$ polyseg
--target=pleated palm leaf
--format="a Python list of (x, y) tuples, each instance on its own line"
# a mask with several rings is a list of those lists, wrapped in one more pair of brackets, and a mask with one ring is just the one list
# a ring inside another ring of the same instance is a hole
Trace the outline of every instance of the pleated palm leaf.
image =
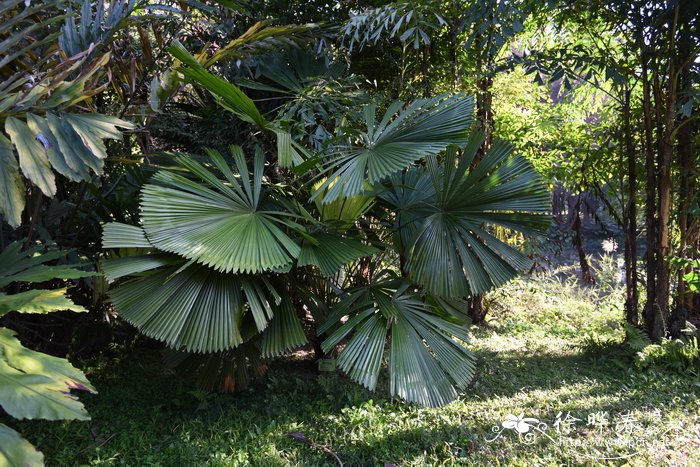
[(231, 150), (235, 170), (231, 169), (223, 156), (215, 150), (206, 151), (211, 163), (206, 166), (186, 156), (176, 158), (177, 167), (159, 171), (141, 191), (141, 227), (117, 223), (105, 224), (102, 247), (127, 252), (126, 256), (108, 259), (103, 262), (103, 269), (108, 281), (131, 278), (112, 289), (110, 294), (115, 307), (121, 316), (147, 335), (162, 341), (174, 349), (192, 352), (221, 352), (235, 348), (260, 334), (261, 356), (268, 358), (305, 342), (304, 332), (284, 291), (286, 285), (279, 280), (280, 274), (289, 271), (295, 263), (299, 266), (315, 265), (326, 277), (356, 258), (372, 254), (375, 250), (361, 242), (318, 227), (303, 227), (295, 221), (302, 216), (292, 210), (294, 204), (285, 198), (278, 185), (268, 184), (263, 173), (265, 161), (261, 151), (257, 151), (250, 171), (241, 148), (233, 146)]
[[(263, 184), (264, 157), (261, 152), (256, 153), (251, 176), (241, 148), (231, 147), (236, 169), (235, 175), (219, 152), (209, 151), (213, 171), (188, 157), (177, 157), (178, 173), (173, 170), (162, 170), (142, 189), (141, 210), (142, 228), (116, 223), (106, 224), (102, 242), (105, 248), (142, 249), (144, 254), (105, 260), (102, 266), (109, 281), (135, 276), (111, 291), (113, 303), (122, 316), (146, 334), (163, 341), (173, 348), (196, 352), (218, 352), (236, 347), (268, 327), (270, 321), (280, 309), (281, 297), (265, 273), (289, 268), (302, 249), (288, 234), (299, 228), (291, 219), (294, 214), (283, 210)], [(295, 336), (304, 335), (298, 323), (289, 330)]]
[(403, 246), (408, 260), (406, 266), (410, 278), (430, 292), (446, 298), (459, 298), (483, 293), (513, 278), (520, 271), (530, 267), (530, 260), (521, 252), (499, 240), (488, 232), (488, 225), (499, 225), (526, 233), (542, 232), (549, 224), (549, 196), (543, 181), (526, 158), (512, 155), (513, 147), (504, 141), (496, 141), (478, 164), (472, 165), (475, 155), (483, 140), (483, 136), (475, 130), (457, 158), (453, 147), (439, 164), (437, 157), (427, 157), (427, 167), (414, 167), (390, 179), (389, 188), (380, 195), (395, 214), (394, 229), (398, 244)]
[[(352, 378), (371, 390), (375, 389), (384, 362), (388, 359), (389, 386), (390, 393), (409, 401), (432, 407), (444, 405), (457, 398), (459, 389), (465, 389), (474, 375), (474, 355), (465, 347), (468, 337), (466, 325), (444, 311), (429, 304), (418, 294), (412, 291), (413, 285), (402, 279), (394, 278), (388, 273), (369, 286), (350, 291), (334, 308), (327, 321), (319, 328), (319, 332), (332, 331), (322, 345), (327, 352), (344, 341), (345, 345), (338, 357), (338, 366)], [(347, 321), (341, 322), (342, 316), (347, 316)]]
[(401, 102), (395, 102), (389, 107), (379, 122), (376, 118), (376, 104), (372, 102), (364, 107), (364, 131), (354, 133), (347, 144), (331, 146), (322, 165), (321, 175), (327, 178), (317, 189), (315, 197), (323, 196), (323, 203), (330, 203), (340, 197), (359, 195), (364, 191), (365, 183), (374, 184), (391, 175), (407, 168), (417, 161), (431, 155), (437, 155), (450, 145), (460, 145), (466, 143), (467, 131), (473, 120), (473, 99), (463, 94), (445, 94), (433, 98), (416, 100), (406, 106)]

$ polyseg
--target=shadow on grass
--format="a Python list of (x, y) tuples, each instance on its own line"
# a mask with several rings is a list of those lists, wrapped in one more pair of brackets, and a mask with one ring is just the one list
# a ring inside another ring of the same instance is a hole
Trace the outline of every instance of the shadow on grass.
[(101, 464), (122, 465), (333, 465), (332, 460), (323, 450), (292, 439), (289, 432), (302, 432), (312, 443), (332, 449), (347, 465), (420, 464), (443, 460), (483, 463), (490, 459), (505, 462), (516, 448), (509, 444), (505, 448), (486, 444), (486, 436), (511, 412), (552, 422), (559, 411), (569, 411), (581, 420), (590, 412), (604, 411), (611, 414), (646, 407), (653, 408), (683, 394), (698, 395), (700, 388), (676, 375), (639, 373), (618, 368), (612, 361), (573, 354), (562, 355), (508, 354), (480, 350), (477, 376), (473, 384), (457, 402), (443, 409), (425, 409), (386, 398), (386, 387), (372, 394), (339, 374), (314, 375), (313, 362), (298, 362), (290, 367), (284, 362), (272, 366), (268, 379), (239, 394), (196, 397), (188, 382), (163, 370), (156, 351), (124, 357), (119, 363), (103, 366), (91, 377), (101, 394), (81, 397), (92, 416), (91, 422), (11, 422), (42, 450), (51, 465)]

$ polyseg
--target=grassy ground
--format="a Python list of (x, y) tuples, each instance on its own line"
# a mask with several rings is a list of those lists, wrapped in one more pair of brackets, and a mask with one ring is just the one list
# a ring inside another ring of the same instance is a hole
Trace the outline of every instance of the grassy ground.
[[(273, 364), (267, 381), (245, 393), (233, 396), (203, 396), (160, 367), (156, 352), (125, 353), (115, 360), (93, 362), (86, 368), (101, 394), (81, 397), (92, 415), (92, 422), (32, 422), (12, 423), (45, 453), (48, 465), (152, 465), (175, 466), (202, 465), (334, 465), (333, 453), (347, 465), (700, 465), (700, 380), (697, 375), (682, 375), (658, 370), (640, 372), (619, 352), (590, 357), (575, 348), (585, 335), (613, 338), (621, 333), (620, 290), (582, 289), (572, 280), (560, 282), (553, 275), (543, 279), (515, 281), (490, 298), (490, 327), (475, 331), (472, 346), (479, 358), (478, 374), (472, 386), (454, 404), (438, 409), (426, 409), (389, 400), (383, 392), (369, 393), (339, 374), (316, 375), (312, 363)], [(500, 425), (510, 415), (537, 418), (525, 435)], [(555, 425), (556, 418), (566, 419), (567, 414), (579, 421)], [(310, 443), (293, 439), (288, 433), (301, 432)]]

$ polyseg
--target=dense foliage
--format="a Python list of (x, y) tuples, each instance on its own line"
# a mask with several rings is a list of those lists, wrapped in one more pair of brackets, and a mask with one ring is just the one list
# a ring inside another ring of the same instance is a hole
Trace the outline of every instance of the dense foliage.
[[(471, 324), (485, 324), (489, 310), (498, 308), (488, 294), (523, 272), (546, 268), (552, 251), (572, 246), (583, 284), (605, 286), (605, 276), (586, 254), (585, 227), (589, 219), (600, 226), (611, 250), (623, 242), (625, 332), (605, 341), (595, 332), (571, 348), (586, 353), (634, 350), (638, 369), (662, 366), (692, 373), (698, 361), (696, 324), (700, 317), (699, 271), (700, 239), (697, 178), (698, 2), (617, 0), (610, 2), (500, 0), (449, 2), (188, 1), (156, 3), (145, 0), (0, 0), (0, 335), (0, 403), (7, 414), (20, 418), (87, 418), (85, 412), (63, 387), (95, 390), (81, 373), (64, 360), (25, 348), (21, 344), (59, 356), (101, 353), (111, 343), (132, 341), (137, 332), (153, 339), (147, 345), (164, 348), (165, 365), (179, 369), (206, 390), (239, 391), (265, 374), (271, 361), (300, 348), (313, 349), (315, 359), (330, 360), (355, 381), (372, 390), (386, 386), (390, 395), (426, 406), (443, 406), (468, 391), (478, 365), (469, 345)], [(7, 426), (0, 424), (5, 458), (41, 463), (40, 455)], [(25, 391), (61, 396), (35, 405)], [(32, 316), (62, 309), (88, 313)], [(68, 399), (63, 411), (50, 409)]]

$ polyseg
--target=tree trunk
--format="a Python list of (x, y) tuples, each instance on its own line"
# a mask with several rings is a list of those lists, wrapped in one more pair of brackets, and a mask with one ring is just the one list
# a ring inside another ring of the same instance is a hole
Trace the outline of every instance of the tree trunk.
[(646, 174), (646, 208), (645, 212), (646, 234), (646, 301), (644, 309), (644, 323), (649, 334), (654, 325), (657, 310), (655, 306), (656, 302), (656, 263), (657, 241), (656, 196), (656, 164), (654, 148), (654, 126), (651, 107), (651, 87), (648, 69), (649, 64), (646, 53), (642, 52), (642, 72), (644, 129), (645, 170)]
[(590, 266), (588, 263), (583, 246), (581, 230), (581, 195), (579, 194), (576, 201), (573, 214), (572, 230), (574, 231), (573, 244), (579, 256), (579, 260), (581, 269), (581, 279), (586, 284), (595, 284), (595, 279), (591, 273)]
[[(678, 217), (679, 230), (680, 234), (679, 256), (684, 259), (692, 261), (698, 258), (698, 247), (699, 239), (697, 224), (697, 215), (692, 212), (692, 204), (696, 196), (696, 182), (697, 172), (694, 143), (695, 129), (695, 122), (691, 115), (684, 115), (679, 118), (677, 123), (678, 133), (678, 144), (677, 149), (680, 167), (680, 174)], [(688, 290), (683, 276), (691, 271), (693, 267), (685, 267), (678, 270), (675, 304), (670, 320), (670, 332), (675, 337), (679, 337), (687, 319), (698, 315), (700, 310), (696, 309), (694, 294)], [(693, 89), (693, 80), (691, 66), (697, 58), (697, 54), (694, 50), (691, 29), (687, 23), (681, 27), (678, 46), (680, 69), (679, 86), (687, 104), (690, 101)]]
[(624, 253), (626, 286), (625, 309), (625, 316), (628, 323), (637, 326), (639, 317), (638, 302), (637, 269), (637, 211), (636, 206), (637, 198), (636, 161), (636, 154), (634, 142), (632, 136), (630, 104), (631, 91), (627, 89), (625, 93), (623, 110), (624, 130), (624, 146), (627, 159), (628, 193), (627, 205), (623, 212), (623, 228), (625, 240), (625, 248)]

